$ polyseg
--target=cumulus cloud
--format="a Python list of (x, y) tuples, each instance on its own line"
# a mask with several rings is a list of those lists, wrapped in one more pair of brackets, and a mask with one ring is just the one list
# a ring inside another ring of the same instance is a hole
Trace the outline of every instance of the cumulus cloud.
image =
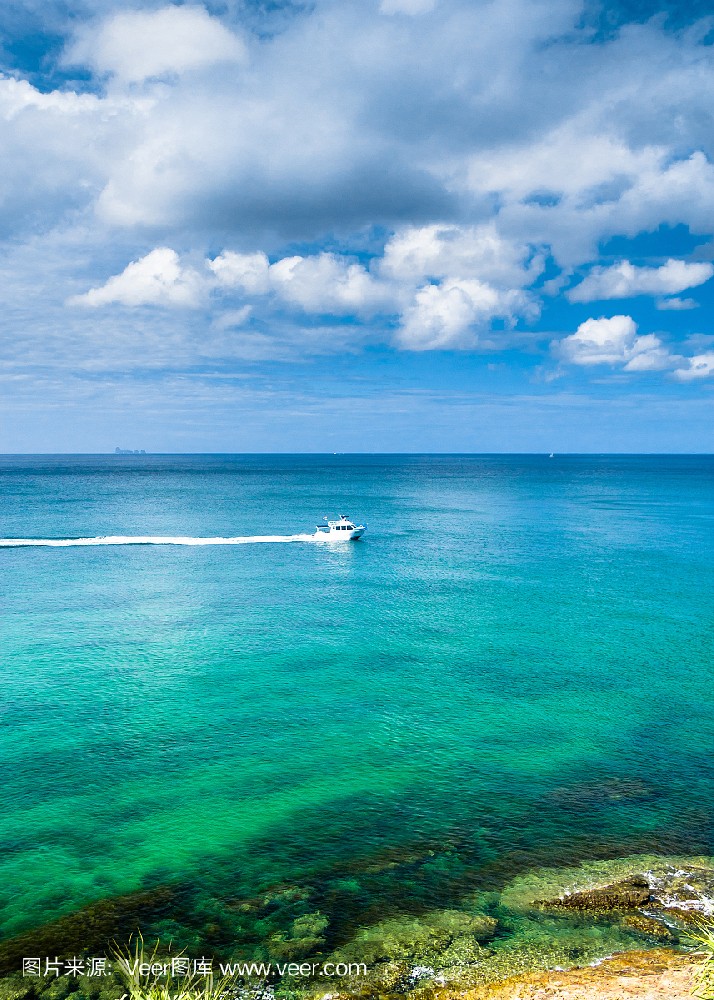
[[(534, 318), (546, 261), (551, 292), (583, 265), (590, 274), (567, 295), (571, 302), (648, 293), (672, 313), (694, 304), (677, 294), (709, 279), (713, 266), (672, 260), (661, 266), (599, 266), (603, 240), (649, 232), (661, 251), (664, 227), (687, 225), (692, 233), (714, 233), (714, 139), (707, 125), (714, 81), (704, 34), (668, 31), (659, 21), (625, 27), (595, 43), (581, 24), (580, 0), (510, 0), (506, 5), (449, 0), (387, 0), (362, 5), (346, 0), (291, 5), (279, 31), (248, 32), (266, 5), (162, 5), (162, 1), (87, 0), (93, 16), (67, 45), (64, 70), (74, 61), (88, 70), (72, 85), (34, 87), (26, 80), (0, 77), (0, 142), (3, 146), (0, 233), (49, 231), (61, 217), (73, 232), (99, 234), (128, 267), (104, 283), (109, 253), (92, 271), (90, 241), (69, 241), (60, 300), (83, 283), (73, 305), (171, 306), (168, 319), (146, 310), (140, 320), (179, 324), (175, 309), (208, 305), (213, 311), (207, 330), (254, 326), (271, 336), (277, 320), (308, 330), (324, 315), (355, 316), (404, 349), (474, 347), (488, 329)], [(659, 341), (611, 318), (584, 323), (554, 351), (577, 366), (618, 365), (630, 371), (688, 367)], [(568, 309), (566, 297), (553, 295), (548, 310)], [(684, 317), (671, 316), (674, 339)], [(704, 358), (709, 347), (687, 346)], [(181, 259), (170, 246), (190, 248)], [(78, 309), (71, 319), (90, 323)]]
[(393, 305), (393, 289), (373, 277), (363, 266), (338, 255), (326, 252), (309, 256), (296, 255), (280, 259), (271, 265), (263, 252), (244, 254), (227, 251), (207, 263), (221, 287), (236, 289), (248, 295), (262, 295), (271, 293), (283, 303), (298, 307), (306, 312), (338, 315), (371, 313), (380, 308), (389, 310)]
[[(327, 252), (307, 256), (295, 255), (279, 259), (271, 264), (265, 252), (241, 253), (228, 250), (206, 261), (202, 272), (182, 263), (176, 251), (159, 247), (98, 287), (69, 299), (71, 305), (102, 306), (118, 302), (126, 306), (157, 305), (195, 307), (213, 294), (228, 293), (252, 300), (266, 300), (279, 307), (293, 307), (311, 315), (399, 318), (398, 346), (414, 350), (473, 347), (479, 331), (483, 331), (494, 317), (512, 326), (520, 315), (533, 319), (540, 311), (535, 296), (527, 290), (513, 287), (506, 279), (532, 280), (532, 273), (523, 264), (523, 253), (495, 239), (491, 234), (475, 242), (451, 226), (444, 253), (439, 234), (410, 230), (388, 241), (384, 257), (374, 259), (371, 269), (345, 256)], [(459, 277), (459, 273), (489, 275), (491, 282), (473, 276)], [(241, 313), (243, 322), (250, 313)]]
[(686, 365), (678, 368), (673, 372), (674, 377), (679, 381), (686, 382), (707, 377), (714, 374), (714, 352), (708, 352), (680, 360), (686, 361)]
[[(667, 149), (650, 150), (641, 167), (620, 175), (613, 173), (591, 188), (583, 187), (561, 195), (556, 190), (533, 187), (521, 197), (501, 193), (497, 187), (492, 193), (503, 198), (498, 217), (500, 228), (507, 235), (516, 235), (535, 244), (547, 244), (558, 263), (565, 267), (575, 267), (597, 259), (599, 246), (615, 235), (633, 237), (644, 231), (654, 231), (660, 226), (687, 225), (693, 233), (710, 233), (714, 228), (714, 165), (700, 150), (684, 159), (673, 159)], [(511, 150), (514, 159), (520, 156), (527, 164), (530, 150), (524, 147)], [(579, 151), (570, 158), (581, 159)], [(587, 148), (587, 138), (583, 137), (582, 145)]]
[[(714, 266), (710, 263), (690, 263), (670, 258), (666, 263), (658, 267), (638, 267), (627, 261), (622, 261), (610, 267), (594, 267), (581, 283), (566, 293), (570, 302), (587, 302), (598, 300), (625, 298), (643, 294), (656, 295), (670, 295), (702, 284), (714, 276)], [(682, 308), (670, 304), (669, 308)]]
[[(298, 239), (313, 239), (341, 227), (441, 221), (499, 213), (506, 237), (553, 246), (562, 259), (591, 261), (593, 248), (623, 219), (628, 225), (710, 219), (707, 155), (676, 168), (676, 150), (707, 148), (709, 134), (701, 125), (713, 87), (694, 36), (676, 40), (654, 26), (640, 25), (627, 36), (591, 47), (573, 30), (581, 6), (573, 0), (482, 5), (445, 0), (437, 18), (375, 16), (375, 8), (339, 1), (314, 4), (283, 31), (250, 41), (250, 73), (224, 73), (202, 80), (174, 81), (160, 93), (148, 127), (136, 129), (122, 156), (107, 161), (106, 182), (96, 208), (110, 224), (141, 225), (270, 229)], [(140, 78), (234, 51), (236, 33), (198, 7), (175, 7), (153, 12), (120, 12), (93, 28), (96, 45), (106, 37), (108, 48), (76, 50), (98, 72)], [(147, 38), (158, 18), (171, 16), (192, 39), (189, 54), (163, 40), (151, 50), (167, 62), (165, 70), (127, 45), (112, 42), (123, 23), (141, 39), (144, 26), (132, 18), (147, 18)], [(665, 109), (687, 102), (686, 110), (650, 121), (639, 95), (656, 89)], [(231, 38), (202, 45), (203, 30), (226, 32)], [(384, 0), (414, 13), (424, 0)], [(562, 203), (545, 206), (532, 201), (545, 193)], [(548, 44), (549, 73), (542, 73), (542, 45)]]
[(310, 312), (339, 314), (346, 313), (360, 314), (391, 306), (392, 297), (390, 290), (372, 277), (361, 264), (352, 263), (329, 252), (309, 257), (295, 256), (283, 259), (270, 266), (270, 283), (281, 298)]
[(383, 256), (374, 267), (380, 276), (398, 284), (403, 289), (414, 289), (410, 304), (403, 310), (398, 338), (400, 346), (415, 350), (462, 348), (475, 345), (479, 332), (496, 316), (512, 324), (519, 315), (533, 317), (539, 313), (535, 298), (522, 290), (539, 276), (543, 267), (542, 257), (534, 254), (529, 246), (502, 237), (492, 223), (478, 226), (436, 225), (421, 227), (406, 227), (396, 232), (386, 243)]
[(182, 265), (178, 254), (170, 248), (162, 247), (155, 249), (140, 259), (131, 263), (119, 274), (111, 277), (102, 285), (70, 298), (68, 304), (91, 307), (119, 304), (132, 307), (147, 305), (156, 305), (180, 307), (195, 307), (200, 303), (202, 292), (202, 281), (197, 272)]
[(282, 258), (272, 264), (264, 252), (244, 253), (226, 251), (212, 259), (206, 259), (204, 272), (184, 264), (175, 250), (160, 246), (129, 265), (119, 274), (111, 277), (102, 285), (72, 297), (68, 304), (97, 307), (117, 303), (133, 307), (149, 304), (192, 308), (202, 303), (211, 292), (232, 291), (247, 297), (271, 296), (281, 303), (298, 307), (306, 312), (339, 315), (372, 313), (376, 310), (394, 310), (396, 289), (374, 277), (363, 266), (338, 255), (326, 253), (303, 257), (299, 255)]
[(122, 11), (114, 13), (97, 25), (84, 30), (65, 56), (65, 63), (89, 66), (99, 74), (109, 74), (125, 82), (137, 82), (150, 78), (179, 73), (223, 62), (239, 62), (245, 58), (246, 52), (243, 42), (217, 19), (210, 16), (203, 6), (168, 6), (154, 11)]
[(705, 378), (714, 373), (714, 352), (706, 352), (690, 357), (672, 353), (656, 335), (637, 335), (637, 325), (630, 316), (618, 315), (607, 318), (590, 319), (579, 325), (575, 333), (559, 341), (554, 341), (551, 346), (555, 354), (568, 363), (586, 367), (604, 364), (620, 365), (623, 371), (633, 373), (674, 370), (670, 374), (679, 381), (684, 382)]
[(664, 347), (656, 336), (652, 335), (638, 337), (635, 342), (634, 352), (624, 367), (623, 371), (634, 372), (642, 372), (663, 371), (669, 369), (678, 360), (678, 356), (672, 355), (668, 349)]
[(591, 318), (581, 324), (574, 334), (553, 343), (553, 348), (562, 359), (575, 365), (586, 366), (621, 363), (627, 371), (659, 370), (670, 365), (669, 353), (662, 345), (661, 341), (654, 335), (637, 336), (637, 325), (631, 317), (626, 315), (617, 315), (612, 317)]
[(246, 254), (237, 253), (232, 251), (226, 251), (212, 260), (207, 261), (208, 268), (215, 276), (220, 286), (228, 288), (236, 288), (250, 295), (267, 293), (270, 288), (270, 265), (267, 255), (261, 252)]
[(425, 350), (474, 347), (477, 341), (477, 327), (498, 316), (512, 321), (517, 313), (532, 310), (532, 304), (525, 294), (516, 290), (504, 292), (476, 279), (465, 280), (447, 279), (439, 285), (429, 284), (417, 290), (414, 303), (405, 310), (397, 340), (401, 347), (411, 350)]
[(390, 278), (417, 283), (428, 280), (450, 277), (470, 278), (518, 287), (529, 284), (539, 275), (543, 266), (542, 257), (534, 256), (527, 245), (503, 237), (493, 223), (477, 226), (437, 225), (401, 228), (387, 241), (379, 272)]
[[(197, 5), (125, 10), (120, 4), (96, 4), (97, 19), (81, 28), (66, 57), (87, 67), (110, 88), (100, 100), (107, 112), (120, 84), (164, 77), (141, 112), (127, 106), (109, 125), (101, 111), (73, 147), (99, 168), (79, 193), (63, 176), (67, 199), (81, 197), (110, 226), (158, 227), (165, 243), (180, 231), (252, 234), (256, 243), (272, 237), (309, 241), (374, 225), (388, 228), (497, 217), (499, 233), (517, 243), (549, 246), (561, 264), (593, 262), (599, 242), (611, 235), (683, 222), (697, 231), (714, 227), (714, 143), (704, 123), (714, 94), (714, 74), (706, 62), (706, 48), (695, 31), (675, 36), (656, 23), (633, 26), (594, 46), (577, 27), (581, 5), (575, 0), (513, 0), (506, 5), (441, 0), (437, 17), (382, 16), (376, 6), (333, 0), (295, 8), (284, 30), (241, 38), (236, 5), (227, 5), (221, 19)], [(44, 142), (52, 112), (46, 107), (48, 119), (3, 159), (27, 178), (43, 155), (55, 175), (65, 160), (79, 161), (67, 144)], [(382, 10), (417, 13), (430, 5), (426, 0), (383, 0)], [(249, 70), (210, 72), (215, 63), (243, 60), (249, 49)], [(548, 73), (542, 73), (543, 45), (548, 50)]]

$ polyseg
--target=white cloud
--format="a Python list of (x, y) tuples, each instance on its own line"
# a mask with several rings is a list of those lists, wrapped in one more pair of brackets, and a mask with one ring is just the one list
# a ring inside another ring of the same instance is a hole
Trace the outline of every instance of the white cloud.
[(404, 299), (412, 299), (403, 309), (397, 343), (406, 349), (420, 350), (473, 347), (477, 339), (477, 327), (483, 330), (494, 317), (504, 318), (510, 323), (519, 315), (538, 315), (534, 298), (520, 289), (536, 280), (543, 267), (542, 259), (527, 246), (502, 237), (492, 223), (478, 226), (437, 225), (401, 228), (386, 243), (383, 257), (372, 266), (379, 275), (399, 285)]
[(0, 146), (3, 152), (3, 166), (0, 184), (0, 233), (6, 235), (27, 232), (49, 232), (62, 216), (84, 209), (99, 192), (106, 179), (107, 164), (123, 155), (127, 132), (132, 133), (138, 122), (143, 121), (151, 105), (150, 99), (124, 96), (105, 97), (68, 90), (39, 90), (27, 81), (0, 75)]
[[(534, 243), (549, 245), (556, 260), (564, 267), (577, 266), (597, 258), (599, 245), (611, 237), (618, 235), (633, 237), (642, 232), (656, 230), (660, 225), (675, 226), (685, 223), (693, 233), (708, 233), (714, 230), (714, 165), (701, 150), (684, 159), (673, 159), (663, 148), (637, 171), (611, 177), (593, 188), (576, 190), (551, 201), (534, 187), (524, 199), (506, 198), (499, 214), (499, 224), (503, 232)], [(530, 150), (526, 148), (519, 153), (527, 163)], [(580, 150), (570, 158), (580, 159)]]
[[(598, 249), (609, 236), (651, 232), (654, 250), (668, 254), (664, 226), (685, 223), (692, 233), (714, 233), (714, 140), (709, 124), (714, 88), (710, 49), (690, 32), (672, 32), (653, 22), (628, 28), (596, 42), (577, 26), (581, 0), (440, 0), (432, 17), (433, 0), (385, 0), (364, 4), (343, 0), (281, 5), (280, 31), (243, 33), (268, 5), (234, 2), (210, 5), (165, 7), (166, 0), (87, 0), (71, 17), (75, 26), (93, 9), (98, 20), (82, 29), (71, 54), (88, 65), (74, 91), (64, 75), (0, 79), (0, 144), (4, 152), (0, 196), (0, 275), (5, 292), (5, 350), (25, 372), (38, 362), (61, 371), (196, 367), (211, 358), (218, 373), (251, 370), (228, 359), (298, 359), (379, 340), (407, 350), (495, 348), (519, 342), (509, 325), (533, 312), (532, 286), (548, 252), (565, 268), (601, 265)], [(668, 349), (669, 336), (639, 337), (635, 328), (567, 340), (560, 357), (590, 377), (609, 366), (629, 374), (671, 370), (683, 396), (710, 395), (713, 345), (699, 342)], [(692, 301), (659, 287), (651, 292), (659, 308), (679, 309)], [(329, 324), (329, 314), (370, 321)], [(323, 245), (344, 253), (318, 254)], [(389, 233), (382, 258), (378, 242)], [(207, 383), (206, 406), (215, 405)]]
[(431, 284), (424, 286), (417, 291), (413, 304), (405, 310), (397, 339), (399, 346), (411, 350), (429, 350), (474, 347), (477, 341), (477, 326), (485, 324), (495, 316), (513, 319), (516, 313), (528, 311), (532, 304), (525, 294), (515, 290), (504, 292), (476, 279), (463, 280), (449, 279), (439, 285)]
[[(374, 264), (375, 273), (348, 258), (331, 253), (281, 258), (272, 265), (264, 252), (244, 253), (224, 251), (199, 270), (183, 262), (175, 250), (162, 246), (133, 262), (102, 285), (68, 299), (68, 305), (91, 307), (119, 304), (130, 307), (151, 305), (190, 309), (208, 302), (211, 293), (230, 296), (212, 322), (213, 331), (228, 334), (248, 324), (258, 301), (295, 307), (311, 315), (334, 315), (399, 317), (395, 346), (414, 351), (475, 348), (481, 335), (496, 317), (511, 326), (520, 315), (532, 319), (538, 312), (537, 301), (527, 290), (492, 284), (475, 278), (446, 277), (415, 287), (416, 278), (464, 259), (457, 251), (444, 258), (433, 233), (416, 239), (412, 231), (389, 240), (390, 254)], [(638, 336), (636, 322), (628, 315), (586, 320), (576, 332), (551, 346), (560, 359), (579, 366), (620, 365), (625, 372), (663, 371), (677, 366), (673, 376), (683, 382), (711, 375), (713, 354), (708, 351), (689, 359), (671, 353), (654, 334)], [(268, 352), (262, 334), (247, 332), (252, 348), (266, 356), (281, 356), (279, 346)], [(227, 355), (235, 353), (238, 344), (232, 334), (223, 349)], [(496, 268), (492, 273), (502, 273), (500, 255), (485, 255)], [(230, 301), (231, 293), (257, 300), (252, 304)], [(461, 233), (453, 241), (458, 252)]]
[(242, 254), (230, 251), (225, 251), (214, 259), (207, 261), (207, 265), (217, 278), (219, 284), (225, 287), (237, 288), (250, 295), (266, 293), (270, 288), (270, 267), (267, 255), (261, 252)]
[(106, 114), (108, 110), (107, 101), (92, 94), (79, 94), (72, 91), (62, 91), (54, 90), (46, 92), (40, 91), (25, 80), (13, 78), (0, 73), (0, 118), (10, 121), (25, 111), (53, 112), (59, 115), (70, 116), (99, 112)]
[(585, 192), (592, 191), (619, 180), (621, 184), (660, 163), (666, 150), (653, 146), (634, 149), (621, 137), (594, 123), (589, 109), (572, 117), (528, 143), (527, 150), (509, 143), (476, 152), (467, 161), (465, 178), (470, 188), (481, 193), (501, 192), (511, 201), (525, 200), (533, 195), (550, 196), (551, 201), (566, 197), (582, 197)]
[(279, 296), (286, 302), (300, 307), (308, 312), (337, 314), (370, 312), (387, 305), (391, 297), (387, 289), (372, 277), (361, 264), (351, 263), (333, 253), (323, 253), (308, 257), (296, 256), (285, 258), (270, 266), (270, 283)]
[[(155, 10), (115, 10), (85, 29), (68, 52), (98, 74), (124, 82), (169, 75), (164, 84), (143, 90), (154, 102), (140, 114), (128, 108), (108, 125), (96, 115), (96, 130), (66, 143), (44, 141), (45, 128), (22, 136), (23, 153), (4, 155), (4, 165), (18, 157), (18, 172), (29, 178), (44, 155), (48, 172), (80, 152), (98, 169), (81, 196), (109, 226), (160, 227), (162, 241), (170, 242), (178, 230), (204, 233), (214, 227), (252, 237), (257, 245), (319, 238), (375, 225), (385, 228), (496, 216), (500, 238), (516, 245), (550, 246), (561, 264), (595, 261), (599, 241), (621, 231), (628, 235), (666, 223), (714, 229), (714, 143), (705, 124), (714, 94), (714, 73), (706, 60), (707, 50), (696, 33), (673, 34), (655, 23), (633, 26), (594, 46), (576, 27), (581, 5), (575, 0), (511, 0), (505, 5), (442, 0), (437, 18), (378, 16), (377, 6), (332, 0), (293, 11), (281, 31), (241, 40), (233, 3), (219, 20), (200, 6), (165, 6)], [(210, 69), (216, 60), (241, 60), (250, 48), (250, 71), (221, 70), (181, 77), (189, 69)], [(384, 0), (382, 9), (418, 12), (428, 0)], [(449, 275), (492, 280), (480, 273), (451, 271)], [(70, 177), (61, 176), (61, 189), (76, 192)], [(548, 50), (548, 73), (543, 72), (543, 44)], [(681, 149), (696, 151), (683, 161)], [(44, 192), (46, 207), (57, 203)], [(108, 96), (98, 102), (109, 111)]]
[(714, 352), (708, 352), (685, 359), (687, 363), (685, 367), (678, 368), (672, 373), (677, 380), (685, 382), (707, 377), (714, 374)]
[(101, 74), (110, 74), (124, 82), (137, 82), (153, 77), (179, 73), (223, 62), (241, 62), (247, 54), (243, 42), (201, 6), (167, 6), (153, 11), (126, 11), (114, 13), (96, 27), (85, 29), (66, 55), (65, 62), (71, 65), (86, 65)]
[(669, 366), (669, 354), (655, 335), (637, 336), (637, 325), (630, 316), (617, 315), (612, 317), (591, 318), (581, 324), (575, 333), (559, 341), (553, 342), (553, 349), (564, 361), (581, 366), (590, 366), (602, 364), (622, 364), (627, 371), (657, 370)]
[(623, 370), (630, 372), (663, 371), (671, 368), (674, 363), (678, 360), (678, 356), (672, 355), (668, 349), (662, 345), (658, 338), (653, 335), (637, 337), (634, 347), (635, 352), (625, 365)]
[(212, 291), (234, 291), (244, 296), (259, 297), (271, 295), (281, 303), (298, 307), (308, 313), (341, 315), (373, 313), (378, 310), (394, 310), (396, 289), (374, 278), (363, 266), (338, 255), (327, 253), (304, 257), (299, 255), (283, 258), (271, 265), (266, 254), (259, 252), (245, 254), (228, 251), (205, 261), (207, 274), (183, 264), (174, 249), (160, 247), (128, 265), (122, 273), (112, 277), (104, 284), (72, 298), (69, 303), (96, 306), (118, 303), (129, 306), (156, 305), (195, 307)]
[(670, 258), (666, 263), (658, 267), (638, 267), (627, 261), (622, 261), (611, 267), (594, 267), (583, 281), (566, 294), (570, 302), (581, 302), (630, 297), (642, 294), (657, 295), (671, 295), (702, 284), (714, 276), (714, 266), (709, 263), (690, 263)]
[(661, 299), (656, 302), (656, 308), (661, 311), (684, 311), (698, 308), (699, 303), (695, 300), (691, 298), (686, 298), (672, 297), (674, 298)]
[[(714, 75), (701, 34), (669, 31), (656, 22), (630, 26), (595, 44), (578, 26), (580, 0), (510, 0), (505, 4), (439, 0), (437, 17), (383, 16), (427, 13), (433, 0), (392, 0), (360, 5), (350, 0), (322, 0), (292, 7), (278, 31), (242, 35), (246, 5), (224, 3), (220, 19), (198, 5), (125, 4), (90, 0), (99, 17), (81, 30), (66, 58), (81, 59), (95, 76), (80, 86), (93, 94), (33, 87), (26, 81), (0, 77), (0, 144), (3, 148), (0, 222), (8, 233), (22, 226), (38, 232), (63, 214), (134, 263), (102, 285), (106, 264), (79, 235), (66, 254), (57, 297), (66, 298), (83, 273), (86, 291), (72, 302), (195, 306), (210, 301), (229, 327), (255, 316), (257, 328), (272, 330), (268, 319), (309, 329), (303, 314), (377, 317), (375, 337), (396, 335), (399, 346), (418, 349), (473, 346), (495, 320), (508, 324), (535, 313), (533, 286), (549, 253), (564, 267), (598, 264), (601, 240), (686, 223), (693, 232), (714, 232), (714, 140), (706, 124), (714, 93)], [(712, 266), (671, 260), (661, 267), (597, 267), (570, 293), (572, 300), (649, 293), (662, 309), (683, 309), (693, 302), (676, 294), (710, 277)], [(579, 365), (615, 364), (632, 371), (679, 365), (657, 338), (612, 333), (603, 345), (580, 328), (563, 346), (563, 357)], [(375, 251), (381, 233), (389, 233), (383, 253), (366, 266), (347, 250)], [(341, 245), (346, 252), (293, 255), (295, 246)], [(203, 263), (206, 247), (235, 246), (252, 252), (226, 251)], [(168, 246), (193, 247), (182, 260)], [(146, 324), (160, 322), (154, 311), (141, 317)]]
[(426, 280), (450, 277), (469, 278), (516, 287), (531, 284), (542, 270), (542, 259), (537, 256), (528, 264), (531, 253), (529, 246), (503, 238), (493, 223), (477, 226), (437, 225), (401, 228), (387, 241), (379, 270), (386, 277), (417, 284)]
[[(290, 20), (288, 29), (260, 39), (250, 38), (250, 73), (212, 73), (200, 78), (170, 80), (164, 88), (152, 88), (158, 104), (147, 127), (135, 129), (122, 156), (107, 161), (104, 191), (94, 203), (102, 220), (112, 225), (204, 228), (215, 224), (263, 240), (266, 231), (293, 240), (318, 239), (326, 233), (375, 224), (391, 228), (402, 222), (455, 218), (464, 189), (453, 178), (469, 147), (486, 145), (502, 112), (518, 134), (535, 128), (535, 120), (560, 104), (528, 88), (521, 94), (522, 79), (542, 43), (568, 28), (575, 10), (575, 0), (511, 0), (506, 8), (449, 0), (441, 5), (439, 18), (376, 16), (376, 7), (337, 0), (313, 4)], [(148, 56), (133, 58), (134, 45), (121, 43), (117, 52), (94, 54), (88, 44), (85, 56), (99, 73), (114, 71), (124, 80), (161, 71)], [(92, 37), (114, 37), (118, 17), (134, 18), (128, 13), (108, 18)], [(171, 56), (164, 59), (180, 70), (185, 55)], [(517, 124), (512, 110), (526, 100)], [(130, 33), (143, 34), (132, 19)], [(205, 22), (221, 24), (203, 12)], [(164, 54), (164, 41), (152, 51)], [(498, 146), (504, 136), (492, 136)]]
[[(349, 258), (331, 253), (285, 257), (272, 264), (264, 252), (246, 253), (227, 251), (205, 261), (206, 269), (203, 273), (182, 263), (176, 251), (164, 247), (156, 249), (101, 285), (69, 300), (71, 305), (102, 306), (117, 302), (127, 306), (155, 305), (196, 307), (213, 292), (267, 301), (273, 305), (294, 307), (313, 315), (401, 317), (396, 344), (409, 350), (473, 347), (478, 332), (485, 330), (492, 319), (499, 318), (511, 325), (519, 315), (533, 318), (538, 312), (537, 302), (529, 292), (506, 285), (500, 286), (474, 278), (448, 276), (438, 283), (416, 283), (424, 269), (407, 255), (390, 254), (390, 268), (377, 260), (374, 273)], [(224, 316), (238, 316), (243, 324), (252, 313), (251, 309), (229, 307)], [(387, 278), (385, 272), (402, 273), (402, 281)], [(502, 273), (500, 262), (490, 273)], [(391, 266), (400, 259), (403, 270)], [(233, 325), (218, 319), (219, 326)]]
[(364, 267), (341, 256), (326, 252), (310, 256), (296, 255), (280, 259), (271, 265), (265, 253), (242, 254), (226, 251), (207, 264), (222, 287), (236, 289), (248, 295), (264, 295), (270, 292), (283, 303), (297, 307), (308, 313), (341, 315), (346, 314), (369, 314), (381, 309), (393, 308), (394, 289), (374, 278)]
[(160, 247), (128, 265), (123, 272), (108, 279), (105, 284), (71, 298), (67, 304), (96, 307), (115, 303), (132, 307), (147, 305), (164, 305), (180, 307), (194, 307), (200, 304), (202, 293), (202, 279), (193, 269), (184, 267), (181, 263), (178, 254), (170, 248)]

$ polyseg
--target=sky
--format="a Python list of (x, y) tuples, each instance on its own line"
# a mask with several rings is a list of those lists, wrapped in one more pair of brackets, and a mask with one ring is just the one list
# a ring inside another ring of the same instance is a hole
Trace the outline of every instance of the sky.
[(546, 0), (213, 0), (204, 4), (97, 0), (9, 0), (0, 7), (0, 344), (0, 453), (107, 452), (117, 447), (167, 452), (708, 452), (714, 451), (714, 61), (714, 19), (703, 2)]

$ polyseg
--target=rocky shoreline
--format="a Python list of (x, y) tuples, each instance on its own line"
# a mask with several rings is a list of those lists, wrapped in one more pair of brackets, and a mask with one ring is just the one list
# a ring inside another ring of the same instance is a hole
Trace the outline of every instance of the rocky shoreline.
[[(697, 967), (704, 961), (695, 955), (700, 925), (711, 922), (714, 903), (714, 858), (639, 855), (606, 861), (586, 862), (574, 868), (536, 868), (512, 879), (499, 891), (467, 893), (454, 908), (391, 915), (363, 925), (342, 941), (330, 939), (330, 917), (313, 902), (307, 889), (286, 886), (259, 897), (233, 903), (233, 909), (264, 929), (251, 957), (239, 940), (223, 958), (344, 963), (347, 968), (363, 962), (364, 972), (352, 978), (326, 980), (320, 977), (291, 980), (271, 975), (261, 983), (235, 983), (235, 996), (316, 1000), (517, 1000), (660, 1000), (690, 997)], [(0, 980), (0, 1000), (66, 1000), (116, 1000), (118, 983), (109, 978), (100, 984), (90, 979), (29, 981), (18, 973), (21, 955), (70, 954), (128, 937), (127, 927), (145, 924), (147, 914), (173, 913), (176, 901), (167, 889), (166, 895), (140, 894), (100, 905), (0, 944), (0, 965), (9, 974)], [(265, 917), (277, 912), (286, 914), (281, 926), (271, 931)], [(169, 941), (159, 933), (164, 949)]]
[(596, 966), (531, 974), (512, 978), (501, 983), (471, 990), (445, 990), (435, 994), (435, 1000), (545, 1000), (653, 1000), (691, 1000), (697, 972), (702, 962), (701, 958), (668, 949), (627, 952), (604, 960)]
[[(377, 925), (341, 953), (348, 958), (357, 957), (357, 945), (373, 945), (369, 973), (364, 982), (330, 996), (332, 1000), (408, 997), (412, 1000), (561, 1000), (623, 1000), (629, 996), (649, 1000), (689, 998), (705, 957), (696, 953), (702, 923), (711, 924), (714, 872), (711, 858), (662, 858), (642, 856), (586, 864), (574, 869), (539, 869), (513, 881), (500, 895), (500, 921), (462, 914), (447, 911), (420, 921), (410, 940), (406, 926)], [(498, 933), (510, 922), (513, 930), (521, 922), (510, 945)], [(450, 935), (438, 953), (435, 946), (439, 933)], [(609, 942), (609, 955), (601, 950)], [(416, 946), (421, 933), (422, 949)]]
[[(363, 1000), (418, 1000), (692, 1000), (705, 962), (712, 957), (702, 953), (688, 953), (668, 948), (624, 952), (603, 959), (591, 965), (562, 969), (528, 972), (480, 985), (469, 984), (468, 975), (461, 983), (458, 978), (444, 985), (439, 977), (423, 980), (407, 990), (402, 982), (394, 991), (385, 991), (378, 987), (359, 994)], [(314, 1000), (354, 1000), (355, 993), (351, 991), (313, 994)], [(711, 994), (701, 994), (706, 1000)]]

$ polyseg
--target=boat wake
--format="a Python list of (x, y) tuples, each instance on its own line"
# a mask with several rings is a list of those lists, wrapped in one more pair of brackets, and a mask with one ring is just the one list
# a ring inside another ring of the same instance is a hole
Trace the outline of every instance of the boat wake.
[(63, 547), (88, 546), (157, 545), (207, 546), (212, 545), (235, 545), (267, 543), (314, 542), (318, 543), (336, 541), (323, 533), (308, 534), (222, 537), (162, 536), (127, 536), (121, 535), (72, 538), (0, 538), (0, 547), (14, 548), (19, 547)]

